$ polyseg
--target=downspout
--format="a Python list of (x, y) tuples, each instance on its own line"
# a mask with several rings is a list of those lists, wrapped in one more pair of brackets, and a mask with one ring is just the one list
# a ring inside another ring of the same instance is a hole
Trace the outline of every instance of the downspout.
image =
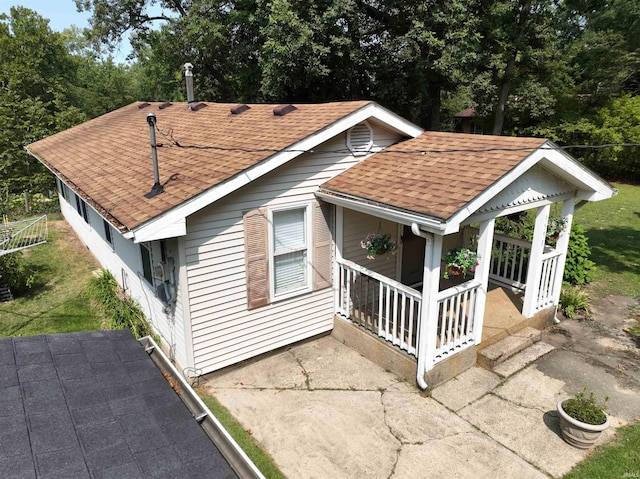
[(425, 253), (423, 268), (422, 308), (420, 321), (419, 342), (417, 350), (417, 374), (416, 381), (421, 390), (426, 390), (428, 385), (424, 379), (424, 375), (426, 370), (426, 364), (427, 356), (426, 352), (427, 342), (426, 325), (428, 316), (428, 301), (425, 301), (425, 293), (428, 295), (430, 288), (430, 278), (429, 281), (424, 273), (428, 268), (430, 274), (430, 269), (433, 241), (433, 234), (421, 231), (417, 223), (411, 223), (411, 230), (414, 235), (424, 238), (426, 240)]

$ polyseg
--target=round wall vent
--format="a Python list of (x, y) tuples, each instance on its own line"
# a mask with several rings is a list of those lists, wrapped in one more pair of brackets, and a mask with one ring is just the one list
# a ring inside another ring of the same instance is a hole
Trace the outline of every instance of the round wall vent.
[(354, 156), (362, 156), (369, 153), (373, 145), (373, 130), (367, 122), (363, 122), (353, 127), (347, 131), (347, 146)]

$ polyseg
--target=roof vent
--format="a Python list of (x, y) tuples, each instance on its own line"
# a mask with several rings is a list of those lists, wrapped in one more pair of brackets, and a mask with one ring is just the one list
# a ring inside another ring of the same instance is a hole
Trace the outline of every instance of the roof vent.
[(157, 146), (155, 133), (156, 121), (156, 115), (151, 111), (147, 116), (147, 121), (149, 125), (152, 156), (152, 162), (154, 174), (154, 184), (151, 190), (146, 194), (144, 196), (149, 199), (154, 197), (163, 192), (163, 187), (160, 183), (159, 178), (159, 173), (157, 153)]
[(283, 104), (276, 107), (274, 107), (273, 112), (274, 116), (283, 116), (297, 109), (297, 107), (292, 104)]
[(367, 122), (363, 122), (353, 127), (347, 131), (347, 138), (346, 140), (347, 146), (354, 156), (362, 156), (369, 153), (373, 144), (373, 130)]
[(185, 73), (185, 78), (187, 94), (187, 100), (189, 104), (194, 102), (193, 74), (192, 69), (193, 71), (193, 65), (190, 63), (184, 63)]
[(172, 105), (172, 103), (170, 102), (164, 102), (158, 106), (158, 109), (162, 110)]
[(138, 109), (142, 109), (150, 105), (151, 104), (147, 102), (143, 102), (145, 103), (142, 103), (138, 105)]
[(201, 102), (196, 102), (198, 103), (193, 103), (189, 105), (189, 109), (192, 111), (197, 111), (207, 106), (205, 103)]
[(251, 108), (249, 106), (245, 104), (240, 104), (242, 105), (236, 105), (230, 108), (230, 110), (231, 114), (236, 115), (242, 113), (246, 111)]

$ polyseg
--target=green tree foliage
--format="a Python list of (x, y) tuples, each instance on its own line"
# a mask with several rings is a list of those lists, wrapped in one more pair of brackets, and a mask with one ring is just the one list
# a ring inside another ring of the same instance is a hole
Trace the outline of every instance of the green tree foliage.
[(60, 33), (54, 32), (49, 28), (48, 21), (36, 13), (23, 7), (13, 7), (9, 14), (0, 16), (0, 133), (0, 196), (5, 203), (13, 195), (25, 193), (45, 193), (54, 188), (53, 178), (42, 164), (26, 153), (25, 146), (46, 136), (131, 102), (133, 98), (134, 75), (128, 67), (115, 65), (111, 58), (102, 59), (99, 52), (77, 29)]
[(54, 185), (44, 166), (24, 152), (24, 146), (48, 134), (71, 126), (84, 118), (81, 112), (67, 101), (69, 88), (76, 71), (73, 59), (67, 51), (62, 36), (51, 31), (46, 20), (35, 13), (22, 7), (12, 7), (10, 16), (0, 15), (0, 122), (3, 126), (0, 132), (0, 188), (5, 197), (13, 193), (45, 191)]

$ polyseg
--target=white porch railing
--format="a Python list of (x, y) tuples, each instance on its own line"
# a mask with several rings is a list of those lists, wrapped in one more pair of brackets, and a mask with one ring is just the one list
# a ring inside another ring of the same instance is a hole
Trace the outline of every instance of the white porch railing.
[(490, 267), (489, 279), (494, 282), (524, 291), (526, 286), (528, 263), (531, 247), (531, 243), (527, 241), (498, 234), (495, 234), (494, 239)]
[(474, 343), (474, 329), (476, 322), (476, 299), (481, 283), (476, 281), (469, 281), (460, 285), (445, 290), (438, 293), (438, 318), (436, 348), (434, 358), (434, 364), (441, 361), (470, 346)]
[(542, 265), (540, 279), (535, 304), (536, 310), (541, 310), (554, 304), (554, 299), (558, 297), (559, 293), (556, 289), (561, 282), (556, 281), (558, 274), (562, 275), (564, 271), (559, 271), (558, 264), (563, 252), (553, 249), (542, 254)]
[(337, 296), (336, 312), (374, 333), (412, 355), (416, 356), (418, 340), (418, 325), (421, 307), (421, 293), (396, 281), (347, 260), (338, 260), (339, 280)]

